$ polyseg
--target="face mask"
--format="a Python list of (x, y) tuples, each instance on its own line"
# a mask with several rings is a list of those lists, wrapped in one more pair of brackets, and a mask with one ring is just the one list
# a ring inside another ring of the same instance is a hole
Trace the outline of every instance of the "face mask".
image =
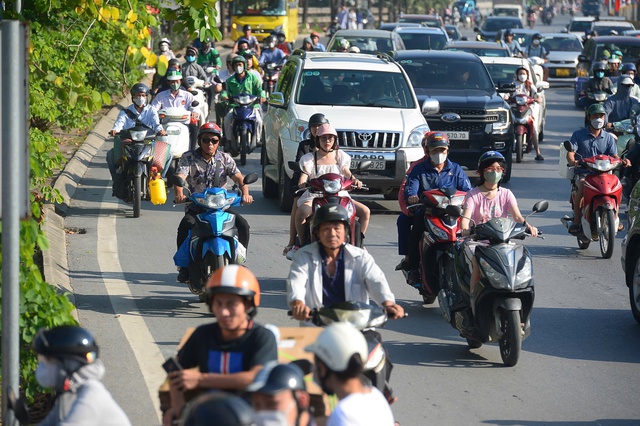
[(604, 127), (605, 122), (604, 118), (594, 118), (596, 119), (591, 119), (590, 123), (592, 127), (596, 129), (600, 129)]
[(191, 55), (187, 56), (186, 57), (187, 62), (191, 63), (195, 61), (196, 57)]
[(595, 73), (596, 78), (599, 78), (600, 79), (604, 77), (604, 71), (599, 71)]
[(239, 65), (235, 67), (235, 70), (237, 74), (242, 74), (244, 71), (244, 67), (243, 65)]
[(271, 42), (271, 44), (270, 42), (268, 46), (270, 49), (274, 49), (275, 47), (275, 43)]
[(165, 44), (164, 44), (160, 46), (160, 50), (163, 52), (167, 52), (169, 49), (167, 45)]
[(258, 424), (262, 426), (288, 426), (288, 424), (285, 413), (278, 411), (258, 411), (255, 413), (256, 419)]
[(42, 360), (38, 364), (35, 372), (35, 376), (38, 383), (42, 386), (46, 388), (55, 389), (63, 377), (63, 373), (61, 369), (56, 361)]
[(445, 153), (439, 153), (435, 154), (430, 154), (430, 158), (433, 163), (437, 165), (439, 165), (445, 162), (447, 157), (447, 154)]
[(502, 177), (502, 172), (492, 171), (488, 171), (484, 173), (484, 179), (489, 183), (494, 184), (498, 182), (499, 182)]
[(525, 82), (527, 79), (527, 75), (525, 74), (522, 74), (518, 75), (518, 80), (521, 82)]
[(147, 98), (145, 97), (135, 97), (133, 100), (134, 104), (140, 107), (144, 106), (146, 104)]
[(180, 86), (180, 83), (169, 83), (169, 86), (171, 90), (175, 91), (179, 90)]
[(536, 46), (540, 44), (540, 41), (536, 39), (532, 41), (533, 45), (537, 45)]

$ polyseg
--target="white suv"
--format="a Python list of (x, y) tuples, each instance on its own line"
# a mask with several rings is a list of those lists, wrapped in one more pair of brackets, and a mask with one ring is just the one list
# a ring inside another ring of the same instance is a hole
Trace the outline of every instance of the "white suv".
[(352, 169), (362, 160), (373, 160), (368, 170), (361, 172), (361, 180), (372, 190), (383, 193), (388, 199), (397, 196), (397, 191), (411, 163), (423, 157), (421, 142), (423, 135), (429, 128), (423, 115), (436, 113), (439, 108), (438, 101), (428, 100), (420, 107), (410, 82), (401, 66), (386, 54), (377, 55), (295, 51), (284, 66), (275, 92), (271, 95), (265, 119), (265, 144), (262, 149), (263, 195), (268, 198), (279, 197), (279, 206), (284, 211), (289, 211), (292, 203), (290, 188), (293, 172), (288, 166), (288, 161), (294, 161), (299, 142), (308, 137), (308, 118), (315, 113), (323, 113), (337, 130), (339, 146), (352, 157)]

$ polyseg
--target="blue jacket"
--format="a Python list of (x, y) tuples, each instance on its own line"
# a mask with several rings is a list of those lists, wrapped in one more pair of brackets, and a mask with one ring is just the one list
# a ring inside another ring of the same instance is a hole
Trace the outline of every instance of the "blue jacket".
[(406, 177), (407, 181), (405, 187), (405, 201), (411, 196), (420, 196), (424, 190), (439, 188), (455, 188), (461, 191), (469, 191), (472, 187), (469, 179), (463, 169), (458, 164), (454, 163), (447, 159), (445, 166), (439, 174), (431, 162), (427, 159), (411, 169)]

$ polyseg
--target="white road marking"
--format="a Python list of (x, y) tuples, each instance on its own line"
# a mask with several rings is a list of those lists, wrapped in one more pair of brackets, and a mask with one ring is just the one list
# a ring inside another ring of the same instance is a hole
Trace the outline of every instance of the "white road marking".
[[(116, 228), (116, 215), (99, 215), (97, 229), (97, 257), (104, 284), (116, 316), (134, 354), (153, 403), (159, 423), (161, 423), (161, 415), (158, 391), (166, 376), (160, 367), (164, 359), (140, 312), (139, 312), (121, 267), (118, 256)], [(104, 194), (100, 209), (104, 211), (117, 211), (117, 203), (113, 202), (109, 189)]]

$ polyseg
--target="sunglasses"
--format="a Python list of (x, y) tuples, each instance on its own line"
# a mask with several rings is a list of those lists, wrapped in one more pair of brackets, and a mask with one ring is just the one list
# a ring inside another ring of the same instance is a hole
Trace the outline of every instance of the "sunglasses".
[(218, 138), (202, 138), (201, 141), (202, 143), (207, 144), (211, 144), (215, 145), (215, 144), (219, 143), (220, 139)]

